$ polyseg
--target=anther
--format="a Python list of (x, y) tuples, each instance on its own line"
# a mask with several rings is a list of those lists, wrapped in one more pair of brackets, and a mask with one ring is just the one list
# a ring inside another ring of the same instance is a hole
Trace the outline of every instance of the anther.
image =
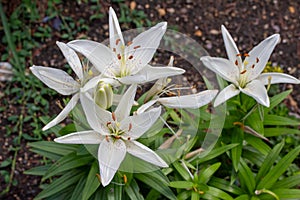
[(247, 53), (242, 54), (245, 56), (243, 57), (249, 57), (249, 54)]
[(131, 41), (130, 40), (127, 44), (128, 47), (130, 45), (134, 42)]
[(257, 56), (256, 61), (257, 64), (259, 62), (259, 58)]
[(130, 55), (128, 58), (129, 60), (133, 58), (133, 55)]
[(116, 41), (116, 45), (118, 45), (121, 39), (119, 37)]
[(238, 65), (238, 60), (236, 60), (235, 63), (235, 65), (239, 66)]
[(116, 121), (116, 117), (114, 112), (112, 112), (112, 118), (115, 122)]
[(113, 48), (113, 52), (116, 52), (116, 48)]
[(131, 137), (128, 137), (127, 140), (131, 140)]
[(120, 61), (121, 59), (121, 55), (119, 54), (118, 53), (117, 57)]
[(109, 141), (109, 136), (107, 135), (106, 134), (105, 138), (108, 143)]
[(122, 137), (117, 135), (113, 137), (116, 139), (120, 139)]
[(127, 182), (127, 177), (124, 173), (123, 178), (125, 185)]
[(134, 47), (132, 48), (135, 49), (142, 47), (139, 45)]
[(111, 122), (107, 122), (106, 126), (107, 124), (107, 126), (111, 125)]
[(238, 54), (235, 55), (237, 56), (242, 56), (242, 54), (240, 53)]
[(243, 70), (243, 71), (239, 73), (242, 74), (246, 73), (247, 70)]
[(132, 124), (130, 122), (129, 125), (128, 131), (131, 131), (132, 127)]

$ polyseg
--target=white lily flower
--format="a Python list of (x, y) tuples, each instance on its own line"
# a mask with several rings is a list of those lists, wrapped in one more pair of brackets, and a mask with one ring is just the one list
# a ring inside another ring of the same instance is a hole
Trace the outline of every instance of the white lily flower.
[[(204, 91), (194, 94), (178, 96), (168, 97), (160, 97), (161, 94), (164, 93), (164, 90), (167, 86), (169, 82), (167, 77), (163, 77), (165, 78), (158, 79), (156, 82), (148, 92), (148, 93), (145, 99), (146, 101), (151, 98), (152, 99), (138, 108), (137, 113), (139, 114), (144, 112), (157, 102), (167, 107), (172, 108), (197, 108), (201, 107), (210, 103), (217, 94), (219, 90), (208, 90)], [(173, 64), (174, 58), (175, 57), (171, 56), (168, 66), (172, 66)]]
[(222, 25), (222, 33), (227, 53), (229, 59), (211, 57), (207, 56), (202, 57), (201, 60), (205, 66), (226, 80), (232, 83), (221, 91), (215, 99), (214, 106), (217, 106), (231, 98), (237, 95), (241, 92), (252, 97), (259, 103), (269, 108), (270, 103), (266, 88), (263, 86), (265, 85), (277, 83), (285, 83), (300, 84), (299, 80), (287, 74), (279, 73), (265, 73), (261, 74), (266, 65), (269, 58), (280, 38), (279, 34), (275, 34), (267, 38), (251, 50), (248, 54), (244, 54), (245, 59), (243, 62), (241, 57), (242, 57), (233, 39), (225, 27)]
[(62, 52), (66, 59), (68, 63), (77, 76), (78, 79), (74, 80), (71, 76), (62, 70), (48, 67), (38, 66), (34, 66), (30, 67), (30, 69), (34, 75), (38, 78), (45, 84), (52, 89), (56, 90), (59, 93), (63, 95), (74, 95), (62, 111), (51, 121), (42, 129), (44, 131), (54, 126), (59, 123), (67, 117), (70, 111), (74, 108), (78, 101), (80, 97), (79, 93), (80, 93), (81, 89), (85, 84), (85, 83), (90, 77), (89, 73), (84, 71), (80, 60), (76, 52), (69, 47), (65, 44), (61, 42), (56, 42), (56, 43)]
[(125, 44), (119, 24), (117, 17), (113, 9), (110, 7), (109, 14), (109, 20), (110, 48), (107, 47), (100, 43), (88, 40), (75, 40), (68, 43), (68, 46), (79, 52), (89, 59), (101, 74), (98, 78), (105, 77), (116, 79), (124, 84), (143, 83), (151, 81), (162, 77), (178, 75), (186, 72), (182, 69), (174, 67), (153, 67), (148, 64), (151, 60), (158, 47), (163, 36), (167, 28), (167, 22), (162, 22), (140, 34), (131, 41)]
[(110, 112), (101, 108), (95, 104), (91, 98), (82, 93), (81, 102), (89, 124), (93, 130), (84, 131), (72, 133), (55, 139), (54, 141), (59, 143), (80, 144), (99, 144), (98, 153), (98, 158), (102, 185), (105, 186), (109, 184), (113, 178), (120, 165), (125, 158), (126, 152), (132, 155), (155, 165), (162, 167), (168, 167), (165, 161), (160, 158), (156, 153), (136, 140), (146, 132), (154, 123), (159, 117), (162, 109), (159, 107), (152, 109), (139, 115), (130, 116), (130, 112), (134, 99), (134, 95), (136, 91), (137, 85), (133, 83), (128, 89), (122, 97), (115, 111), (116, 112)]

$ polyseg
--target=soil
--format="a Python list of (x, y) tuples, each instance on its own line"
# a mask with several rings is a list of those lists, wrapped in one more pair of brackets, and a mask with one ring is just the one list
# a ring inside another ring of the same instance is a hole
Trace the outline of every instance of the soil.
[[(191, 0), (179, 0), (151, 1), (142, 0), (138, 1), (126, 1), (125, 3), (132, 9), (144, 11), (148, 19), (154, 24), (161, 21), (167, 21), (169, 27), (189, 36), (195, 40), (205, 48), (211, 56), (226, 57), (226, 54), (220, 30), (221, 25), (225, 25), (237, 43), (238, 47), (241, 52), (248, 52), (257, 44), (265, 38), (275, 33), (279, 33), (281, 37), (281, 41), (275, 49), (270, 59), (274, 63), (280, 65), (286, 73), (290, 74), (299, 79), (300, 75), (300, 1), (289, 1), (269, 0), (265, 1), (253, 0), (244, 1), (202, 0), (195, 1)], [(64, 16), (71, 16), (75, 21), (83, 18), (88, 21), (89, 30), (76, 33), (75, 38), (85, 35), (90, 39), (101, 42), (108, 37), (108, 11), (110, 5), (114, 8), (118, 16), (120, 16), (120, 4), (100, 0), (101, 8), (99, 12), (104, 14), (104, 18), (89, 21), (89, 16), (94, 14), (92, 9), (89, 9), (92, 3), (85, 4), (84, 1), (66, 1), (68, 2), (57, 6), (63, 11)], [(40, 164), (40, 157), (30, 152), (25, 140), (22, 138), (22, 144), (18, 153), (16, 167), (14, 176), (18, 183), (16, 186), (12, 186), (10, 191), (3, 199), (31, 199), (40, 192), (39, 185), (40, 181), (39, 177), (24, 175), (23, 171)], [(35, 65), (42, 65), (63, 68), (65, 62), (62, 55), (56, 46), (54, 41), (58, 41), (68, 42), (61, 39), (62, 33), (53, 26), (52, 37), (46, 41), (33, 51), (32, 60)], [(0, 162), (13, 157), (13, 151), (9, 151), (14, 145), (14, 140), (18, 135), (5, 136), (7, 128), (14, 128), (8, 125), (7, 118), (13, 114), (19, 113), (21, 109), (13, 107), (16, 104), (11, 104), (9, 108), (3, 102), (12, 102), (13, 97), (0, 92), (0, 96), (1, 100), (0, 107), (7, 107), (4, 111), (0, 113), (0, 145), (2, 148), (0, 152)], [(292, 112), (300, 114), (298, 107), (300, 106), (300, 86), (286, 84), (281, 86), (283, 89), (290, 88), (294, 88), (293, 92), (288, 101), (286, 102)], [(21, 1), (4, 1), (3, 6), (8, 17)], [(193, 71), (187, 70), (186, 75), (187, 79), (194, 84), (198, 84), (200, 79)], [(45, 17), (44, 9), (47, 2), (43, 0), (38, 3), (41, 20)], [(0, 192), (6, 187), (3, 177), (1, 175), (0, 184)], [(121, 24), (121, 29), (135, 28), (133, 24)], [(32, 129), (28, 124), (23, 131), (31, 135)], [(4, 91), (7, 83), (0, 82), (0, 91)], [(56, 113), (60, 110), (56, 108), (51, 110), (50, 115)], [(5, 47), (2, 43), (0, 46), (0, 52), (4, 51)], [(41, 21), (37, 26), (43, 25)], [(175, 62), (175, 65), (181, 62)]]

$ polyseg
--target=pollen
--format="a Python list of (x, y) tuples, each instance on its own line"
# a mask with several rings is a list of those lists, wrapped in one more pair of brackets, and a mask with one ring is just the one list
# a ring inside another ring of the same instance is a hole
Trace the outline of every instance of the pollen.
[(121, 55), (119, 54), (118, 53), (117, 57), (120, 61), (121, 59)]
[(236, 56), (242, 56), (242, 54), (238, 53), (240, 54), (236, 54)]
[(119, 37), (116, 41), (116, 45), (118, 45), (121, 40)]
[(249, 57), (249, 54), (247, 53), (242, 54), (245, 56), (243, 57)]
[(243, 70), (243, 71), (239, 73), (242, 74), (246, 73), (247, 70)]
[(140, 45), (133, 47), (133, 49), (137, 49), (141, 47)]
[(128, 58), (130, 61), (133, 57), (133, 55), (130, 55)]

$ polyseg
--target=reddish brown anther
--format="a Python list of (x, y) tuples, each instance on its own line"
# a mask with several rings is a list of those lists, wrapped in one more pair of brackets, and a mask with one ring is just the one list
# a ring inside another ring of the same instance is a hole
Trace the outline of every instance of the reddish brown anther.
[(121, 55), (119, 54), (118, 53), (117, 57), (120, 61), (121, 59)]
[(259, 62), (259, 58), (257, 56), (256, 61), (257, 64)]
[(116, 45), (118, 45), (121, 40), (119, 37), (116, 41)]
[(240, 53), (235, 56), (242, 56), (242, 54)]
[(106, 134), (105, 138), (108, 143), (109, 141), (109, 136), (107, 135)]
[(116, 48), (113, 48), (113, 52), (116, 52)]
[(132, 124), (130, 122), (129, 125), (128, 131), (131, 131), (132, 127)]
[(116, 121), (116, 117), (114, 112), (112, 112), (112, 118), (115, 122)]
[(142, 47), (139, 45), (134, 47), (132, 48), (135, 49)]
[(243, 70), (243, 71), (239, 73), (242, 74), (246, 73), (247, 70)]
[(129, 60), (133, 58), (133, 55), (130, 55), (128, 58)]
[(235, 65), (239, 66), (238, 65), (238, 60), (236, 60), (235, 63)]
[(249, 54), (247, 53), (242, 54), (245, 56), (243, 57), (249, 57)]
[(131, 41), (130, 40), (127, 44), (128, 47), (130, 45), (134, 42)]

